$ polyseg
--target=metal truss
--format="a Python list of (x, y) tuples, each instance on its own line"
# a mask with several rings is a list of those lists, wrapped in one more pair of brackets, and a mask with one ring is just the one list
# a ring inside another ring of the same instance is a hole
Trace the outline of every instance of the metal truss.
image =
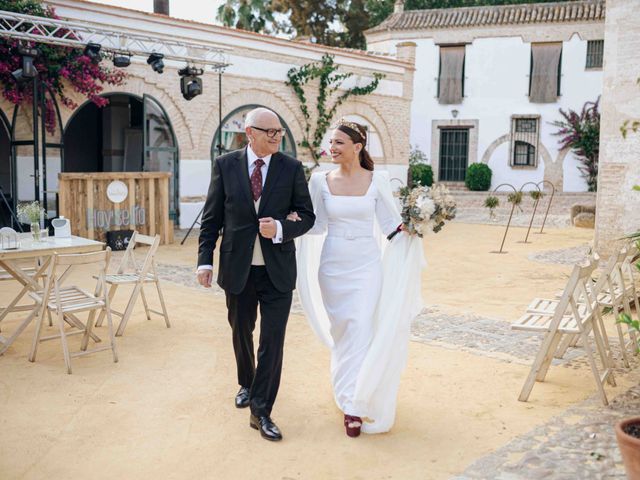
[(89, 43), (101, 44), (101, 51), (131, 55), (147, 56), (151, 53), (158, 53), (163, 54), (165, 59), (181, 61), (207, 66), (221, 73), (229, 64), (225, 48), (204, 45), (186, 41), (127, 32), (101, 26), (21, 14), (0, 10), (0, 37), (8, 37), (20, 40), (79, 48), (83, 48)]

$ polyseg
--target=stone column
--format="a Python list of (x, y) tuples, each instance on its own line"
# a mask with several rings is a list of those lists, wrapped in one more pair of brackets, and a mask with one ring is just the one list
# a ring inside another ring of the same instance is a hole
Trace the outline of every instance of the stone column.
[(606, 0), (606, 11), (604, 50), (603, 92), (601, 102), (601, 121), (599, 170), (595, 238), (595, 247), (598, 252), (605, 255), (610, 254), (619, 242), (619, 238), (625, 234), (640, 230), (640, 193), (632, 190), (633, 185), (640, 184), (640, 132), (636, 133), (630, 132), (625, 140), (621, 134), (620, 128), (625, 120), (640, 119), (640, 86), (637, 82), (640, 77), (640, 15), (640, 0)]

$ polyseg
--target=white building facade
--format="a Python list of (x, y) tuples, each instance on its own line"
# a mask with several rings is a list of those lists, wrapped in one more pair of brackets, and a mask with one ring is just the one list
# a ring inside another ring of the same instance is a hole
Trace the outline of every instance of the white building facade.
[(601, 0), (430, 10), (403, 11), (403, 2), (398, 0), (392, 15), (378, 26), (366, 32), (368, 50), (395, 54), (398, 46), (415, 45), (415, 71), (411, 118), (410, 142), (428, 155), (436, 180), (462, 182), (467, 166), (476, 162), (486, 163), (492, 170), (492, 189), (505, 182), (530, 191), (543, 181), (552, 182), (557, 190), (568, 192), (587, 191), (587, 185), (578, 168), (581, 164), (571, 152), (559, 149), (559, 137), (552, 135), (559, 129), (550, 123), (561, 119), (559, 109), (580, 111), (586, 102), (597, 101), (602, 91), (602, 59), (604, 32), (605, 2)]
[[(163, 74), (152, 71), (145, 58), (134, 56), (127, 70), (128, 77), (122, 86), (106, 86), (103, 94), (109, 98), (109, 106), (99, 109), (68, 87), (67, 93), (79, 106), (73, 109), (60, 105), (60, 120), (54, 136), (61, 147), (47, 151), (46, 166), (46, 201), (49, 218), (57, 216), (55, 196), (58, 172), (142, 171), (170, 171), (171, 218), (176, 226), (190, 227), (203, 206), (209, 183), (212, 161), (218, 154), (219, 127), (221, 123), (223, 153), (245, 145), (243, 118), (252, 107), (263, 106), (276, 111), (288, 132), (281, 149), (303, 161), (310, 162), (310, 155), (298, 144), (303, 140), (304, 122), (299, 103), (291, 87), (285, 84), (289, 69), (320, 60), (326, 54), (331, 54), (340, 71), (352, 73), (351, 84), (366, 85), (378, 74), (384, 75), (377, 89), (370, 95), (353, 97), (338, 108), (336, 118), (344, 117), (364, 123), (370, 132), (369, 149), (379, 168), (389, 170), (392, 177), (403, 177), (406, 173), (409, 151), (409, 121), (413, 80), (412, 49), (400, 50), (397, 57), (301, 43), (249, 32), (80, 0), (47, 0), (61, 18), (112, 30), (114, 36), (121, 32), (187, 42), (192, 45), (224, 49), (229, 65), (222, 76), (221, 96), (216, 71), (204, 70), (202, 94), (187, 102), (181, 94), (178, 70), (185, 66), (185, 62), (166, 60)], [(12, 203), (33, 200), (37, 188), (34, 184), (33, 150), (16, 144), (11, 138), (14, 105), (0, 98), (0, 184)], [(20, 109), (13, 139), (28, 138), (31, 124), (29, 106)], [(310, 84), (307, 94), (312, 121), (318, 94), (317, 85)]]

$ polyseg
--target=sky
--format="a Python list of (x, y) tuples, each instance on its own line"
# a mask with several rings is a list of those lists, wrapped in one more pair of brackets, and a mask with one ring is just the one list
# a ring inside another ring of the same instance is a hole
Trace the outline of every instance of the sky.
[[(215, 20), (218, 8), (225, 0), (170, 0), (170, 14), (173, 17), (196, 21), (204, 23), (220, 23)], [(129, 8), (142, 11), (153, 12), (153, 0), (91, 0), (92, 2)]]

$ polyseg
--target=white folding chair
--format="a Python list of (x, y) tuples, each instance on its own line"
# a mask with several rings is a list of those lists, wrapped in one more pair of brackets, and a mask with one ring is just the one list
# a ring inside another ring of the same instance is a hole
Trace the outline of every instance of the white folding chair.
[[(130, 240), (124, 255), (116, 273), (106, 275), (106, 283), (110, 285), (109, 297), (112, 301), (118, 286), (128, 284), (134, 286), (123, 314), (112, 309), (112, 314), (119, 316), (121, 320), (115, 336), (121, 336), (125, 329), (139, 295), (141, 295), (147, 319), (151, 320), (151, 312), (164, 317), (167, 329), (171, 326), (160, 284), (156, 266), (155, 255), (159, 246), (160, 234), (153, 237), (144, 235), (134, 232)], [(162, 311), (150, 309), (144, 292), (144, 285), (150, 283), (155, 284)], [(149, 247), (145, 257), (140, 266), (136, 261), (134, 250), (138, 244), (146, 245)], [(101, 326), (104, 315), (100, 314), (96, 325)]]
[[(526, 313), (511, 326), (515, 330), (538, 332), (545, 334), (542, 343), (519, 397), (519, 401), (527, 401), (536, 381), (543, 382), (563, 335), (579, 335), (595, 380), (602, 401), (606, 406), (608, 402), (604, 388), (605, 382), (615, 385), (612, 368), (612, 361), (606, 338), (603, 334), (604, 328), (597, 303), (588, 284), (598, 261), (597, 257), (590, 259), (586, 266), (576, 265), (573, 270), (561, 297), (558, 301), (537, 298), (532, 301)], [(588, 338), (591, 331), (602, 366), (601, 373)]]
[[(40, 305), (40, 308), (28, 361), (35, 362), (39, 342), (60, 338), (64, 356), (67, 373), (72, 374), (71, 358), (105, 350), (111, 350), (114, 362), (118, 361), (112, 318), (110, 311), (109, 298), (106, 292), (105, 278), (107, 266), (110, 259), (111, 251), (108, 247), (105, 251), (82, 254), (53, 255), (43, 291), (28, 294)], [(72, 268), (77, 266), (92, 267), (98, 270), (95, 289), (92, 294), (78, 285), (64, 285)], [(96, 310), (106, 315), (108, 324), (110, 341), (107, 345), (88, 350), (88, 342), (90, 337), (96, 342), (102, 341), (92, 331), (95, 318)], [(41, 337), (44, 315), (47, 311), (56, 316), (59, 330), (58, 334), (46, 337)], [(79, 352), (70, 352), (67, 337), (76, 334), (83, 334)], [(81, 321), (76, 315), (81, 312), (89, 312), (86, 324)], [(67, 331), (66, 325), (72, 327), (73, 331)]]
[[(0, 323), (9, 313), (27, 311), (31, 311), (35, 306), (35, 304), (25, 305), (18, 305), (23, 297), (27, 294), (30, 288), (24, 285), (15, 298), (10, 303), (10, 304), (4, 307), (0, 307)], [(0, 267), (0, 282), (17, 281), (11, 273)], [(29, 277), (33, 278), (37, 271), (37, 267), (21, 267), (21, 272)]]
[[(607, 310), (613, 311), (615, 318), (621, 311), (629, 312), (628, 302), (625, 298), (625, 288), (621, 268), (622, 262), (627, 256), (627, 252), (624, 247), (617, 254), (611, 255), (608, 261), (596, 281), (587, 284), (591, 287), (593, 298), (595, 298), (600, 308), (599, 313), (601, 316)], [(625, 332), (620, 324), (615, 323), (620, 345), (620, 350), (622, 357), (624, 366), (629, 367), (628, 351), (635, 338), (633, 331), (629, 329)], [(575, 347), (579, 340), (579, 334), (564, 338), (556, 352), (556, 358), (562, 358), (569, 346)], [(610, 348), (606, 331), (603, 331), (603, 339), (610, 351)], [(629, 340), (625, 340), (625, 336), (629, 336)], [(631, 353), (635, 352), (631, 347)]]

